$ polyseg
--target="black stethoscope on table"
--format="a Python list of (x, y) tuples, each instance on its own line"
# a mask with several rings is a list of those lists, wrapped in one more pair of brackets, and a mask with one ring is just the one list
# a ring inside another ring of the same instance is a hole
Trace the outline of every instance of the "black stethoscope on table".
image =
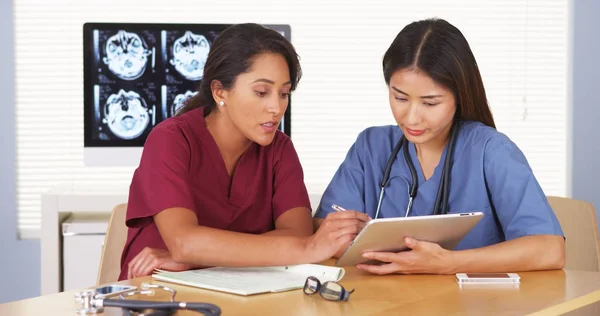
[[(402, 147), (404, 147), (403, 153), (411, 174), (412, 181), (409, 187), (409, 199), (405, 217), (410, 213), (415, 196), (416, 198), (418, 187), (418, 179), (414, 165), (410, 156), (408, 146), (409, 142), (403, 134), (389, 158), (385, 169), (383, 179), (380, 185), (381, 189), (378, 202), (375, 218), (376, 219), (380, 210), (385, 188), (390, 178), (390, 174), (393, 163)], [(444, 214), (448, 214), (448, 200), (450, 184), (449, 179), (454, 146), (459, 126), (459, 122), (454, 122), (451, 130), (451, 134), (441, 176), (433, 211), (433, 215)]]
[[(123, 309), (123, 315), (154, 316), (171, 316), (179, 310), (185, 310), (194, 311), (203, 315), (210, 316), (217, 316), (221, 315), (221, 309), (216, 305), (208, 303), (194, 302), (179, 302), (175, 301), (176, 291), (170, 287), (154, 284), (143, 283), (140, 289), (134, 286), (129, 290), (107, 294), (100, 294), (97, 289), (90, 289), (79, 292), (75, 294), (76, 302), (80, 304), (80, 308), (75, 311), (81, 315), (94, 314), (103, 312), (105, 307), (117, 307)], [(161, 289), (172, 293), (171, 298), (169, 302), (142, 300), (131, 300), (125, 299), (125, 296), (130, 296), (138, 294), (147, 295), (154, 295), (154, 289)], [(120, 298), (112, 298), (117, 296)]]

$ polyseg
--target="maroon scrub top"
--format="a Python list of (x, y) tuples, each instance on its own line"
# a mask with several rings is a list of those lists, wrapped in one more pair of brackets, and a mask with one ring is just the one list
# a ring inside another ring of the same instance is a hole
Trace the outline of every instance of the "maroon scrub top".
[(120, 281), (127, 278), (128, 263), (145, 247), (167, 249), (152, 216), (163, 210), (176, 207), (186, 208), (194, 211), (198, 220), (198, 225), (243, 233), (260, 234), (275, 229), (274, 221), (286, 211), (298, 207), (306, 207), (310, 213), (310, 203), (303, 177), (303, 171), (294, 147), (289, 137), (278, 130), (272, 143), (264, 147), (254, 143), (243, 153), (237, 165), (230, 186), (230, 178), (216, 143), (207, 129), (203, 114), (203, 109), (199, 108), (164, 121), (155, 127), (149, 135), (145, 143), (139, 167), (135, 170), (130, 188), (126, 218), (128, 237), (122, 254)]

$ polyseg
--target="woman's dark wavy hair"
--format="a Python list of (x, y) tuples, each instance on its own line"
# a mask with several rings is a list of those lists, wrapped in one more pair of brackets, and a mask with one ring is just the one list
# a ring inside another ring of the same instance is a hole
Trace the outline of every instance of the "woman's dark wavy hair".
[(238, 75), (249, 71), (256, 56), (265, 53), (272, 53), (282, 55), (287, 62), (292, 85), (291, 91), (295, 90), (302, 74), (298, 55), (293, 46), (285, 37), (275, 30), (253, 23), (245, 23), (231, 26), (219, 34), (212, 44), (204, 69), (203, 78), (198, 88), (198, 93), (187, 100), (176, 115), (181, 115), (192, 110), (202, 107), (204, 116), (210, 114), (217, 106), (212, 94), (211, 82), (215, 80), (219, 81), (225, 90), (231, 89)]
[(455, 119), (478, 121), (488, 126), (495, 128), (495, 124), (490, 110), (481, 76), (474, 56), (467, 41), (461, 32), (454, 26), (442, 19), (432, 18), (411, 23), (402, 29), (386, 52), (383, 58), (383, 71), (386, 84), (389, 85), (392, 74), (399, 70), (410, 69), (423, 72), (429, 76), (438, 84), (450, 90), (454, 95), (457, 107)]

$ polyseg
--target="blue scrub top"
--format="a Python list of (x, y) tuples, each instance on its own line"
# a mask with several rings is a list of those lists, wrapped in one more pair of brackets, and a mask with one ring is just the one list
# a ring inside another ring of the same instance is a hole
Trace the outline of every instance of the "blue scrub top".
[[(462, 121), (456, 140), (450, 178), (449, 213), (458, 213), (479, 211), (484, 213), (484, 217), (459, 243), (455, 249), (473, 249), (528, 235), (547, 234), (564, 236), (560, 225), (530, 167), (523, 153), (508, 137), (494, 129), (478, 122)], [(323, 218), (332, 211), (331, 204), (365, 213), (374, 218), (381, 189), (380, 185), (388, 159), (403, 133), (398, 126), (379, 126), (368, 128), (361, 132), (325, 191), (315, 214), (315, 218)], [(393, 164), (383, 198), (378, 218), (403, 217), (406, 211), (411, 174), (401, 150)], [(419, 164), (414, 144), (409, 142), (409, 151), (418, 176), (418, 190), (409, 216), (432, 215), (446, 153), (445, 148), (433, 175), (426, 182)], [(492, 204), (497, 215), (497, 221), (492, 208)]]

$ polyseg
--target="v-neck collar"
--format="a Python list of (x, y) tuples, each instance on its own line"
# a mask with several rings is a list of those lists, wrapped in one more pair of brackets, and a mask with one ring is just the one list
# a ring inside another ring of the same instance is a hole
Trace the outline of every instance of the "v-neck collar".
[[(445, 146), (439, 161), (431, 177), (426, 181), (420, 164), (417, 156), (415, 144), (408, 142), (409, 155), (412, 161), (418, 179), (417, 188), (417, 198), (427, 197), (432, 196), (434, 200), (437, 195), (438, 187), (439, 187), (448, 145)], [(393, 164), (392, 170), (390, 172), (390, 177), (400, 176), (406, 179), (409, 186), (412, 184), (412, 178), (408, 164), (409, 163), (404, 156), (404, 148), (401, 148)], [(401, 132), (398, 127), (399, 132), (398, 141), (401, 136)]]
[[(201, 138), (203, 146), (211, 160), (216, 173), (217, 181), (224, 198), (233, 206), (240, 207), (247, 201), (246, 196), (251, 192), (246, 192), (247, 188), (251, 187), (249, 184), (252, 179), (257, 176), (254, 172), (254, 168), (247, 165), (255, 161), (257, 152), (256, 148), (257, 144), (253, 142), (241, 155), (232, 176), (230, 177), (224, 160), (221, 154), (218, 146), (214, 138), (206, 126), (206, 123), (203, 117), (202, 121), (204, 134)], [(203, 179), (199, 181), (211, 181), (208, 179)]]
[(416, 148), (415, 144), (409, 142), (409, 154), (414, 165), (415, 171), (416, 171), (419, 185), (419, 190), (421, 187), (426, 188), (432, 186), (435, 188), (436, 192), (439, 185), (439, 181), (441, 178), (441, 173), (442, 173), (448, 145), (444, 147), (442, 154), (438, 163), (434, 169), (432, 176), (426, 180), (424, 175), (423, 170), (417, 156)]

